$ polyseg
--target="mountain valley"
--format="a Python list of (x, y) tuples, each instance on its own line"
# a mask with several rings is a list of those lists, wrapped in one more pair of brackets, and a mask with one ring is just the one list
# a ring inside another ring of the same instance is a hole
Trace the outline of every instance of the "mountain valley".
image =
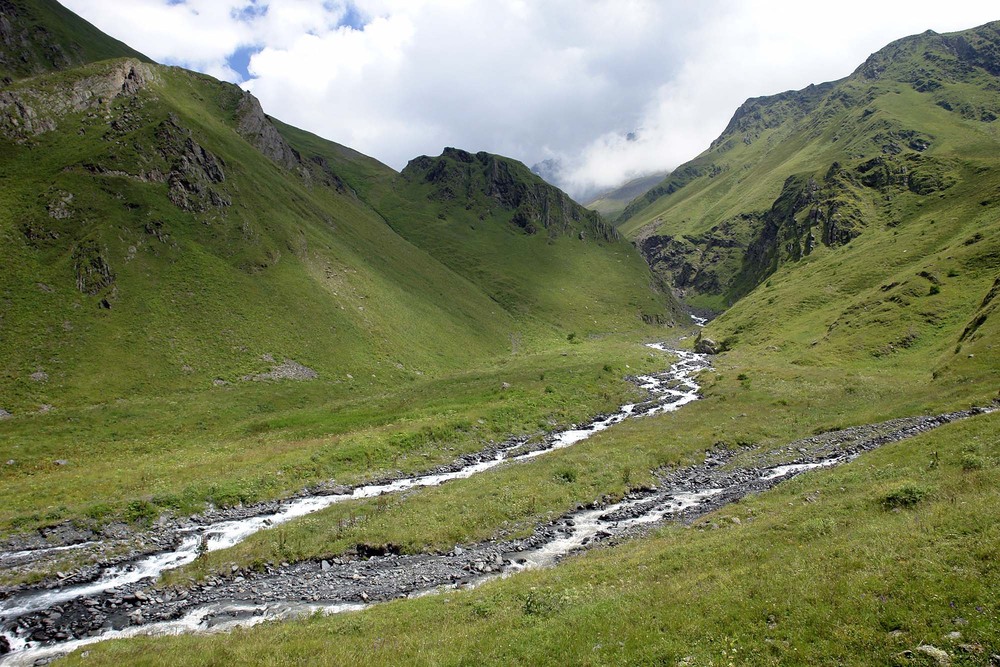
[(585, 208), (513, 158), (450, 147), (395, 170), (371, 157), (270, 117), (252, 94), (209, 76), (153, 62), (50, 0), (0, 0), (0, 611), (0, 664), (270, 664), (995, 664), (1000, 658), (1000, 414), (1000, 157), (1000, 21), (954, 34), (923, 33), (890, 43), (843, 80), (747, 101), (707, 151), (661, 178), (633, 182)]

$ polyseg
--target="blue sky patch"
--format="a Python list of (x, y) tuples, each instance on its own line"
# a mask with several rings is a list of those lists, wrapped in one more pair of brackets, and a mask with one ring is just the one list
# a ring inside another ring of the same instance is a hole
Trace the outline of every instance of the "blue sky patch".
[(267, 4), (257, 2), (257, 0), (252, 0), (247, 4), (240, 8), (232, 9), (231, 16), (235, 19), (240, 21), (249, 22), (256, 18), (261, 17), (267, 14), (268, 8)]
[(362, 30), (367, 23), (366, 19), (353, 2), (346, 2), (344, 9), (344, 15), (338, 26), (346, 26), (356, 30)]
[(261, 51), (261, 46), (244, 46), (239, 48), (227, 58), (227, 63), (234, 71), (238, 73), (243, 81), (245, 81), (251, 78), (248, 68), (252, 55)]

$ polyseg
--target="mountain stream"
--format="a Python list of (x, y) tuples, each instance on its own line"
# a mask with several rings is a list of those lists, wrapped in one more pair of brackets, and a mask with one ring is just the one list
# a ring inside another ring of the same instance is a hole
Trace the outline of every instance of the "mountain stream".
[[(600, 541), (624, 539), (668, 519), (691, 520), (750, 493), (762, 491), (805, 471), (850, 461), (863, 452), (984, 410), (973, 410), (934, 417), (914, 417), (827, 433), (796, 442), (766, 456), (745, 450), (710, 450), (703, 463), (659, 474), (659, 486), (629, 493), (621, 502), (583, 507), (536, 529), (533, 535), (522, 540), (484, 542), (440, 554), (400, 555), (391, 551), (267, 567), (263, 571), (239, 570), (180, 591), (153, 589), (156, 578), (164, 571), (193, 562), (201, 551), (229, 548), (257, 532), (350, 499), (368, 498), (467, 478), (500, 465), (521, 462), (578, 443), (629, 418), (673, 411), (699, 398), (695, 376), (709, 366), (706, 356), (650, 343), (650, 347), (679, 357), (666, 372), (634, 378), (649, 396), (644, 402), (623, 405), (616, 413), (548, 436), (540, 447), (529, 449), (521, 438), (479, 455), (464, 457), (448, 470), (356, 487), (348, 492), (295, 498), (259, 514), (202, 525), (189, 525), (177, 530), (174, 548), (105, 569), (89, 582), (52, 588), (29, 590), (0, 601), (0, 654), (0, 664), (33, 665), (97, 641), (130, 636), (222, 631), (318, 612), (330, 614), (358, 610), (375, 602), (479, 583), (526, 569), (550, 566), (566, 555)], [(78, 544), (30, 551), (0, 553), (0, 563), (75, 548)], [(770, 463), (776, 454), (792, 461), (778, 466)], [(741, 453), (745, 460), (735, 467), (726, 464)]]

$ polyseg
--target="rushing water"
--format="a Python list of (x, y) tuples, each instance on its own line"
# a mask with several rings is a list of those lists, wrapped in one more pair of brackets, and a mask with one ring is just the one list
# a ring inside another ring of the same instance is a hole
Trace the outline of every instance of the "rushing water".
[(707, 489), (699, 492), (685, 492), (673, 494), (663, 502), (653, 504), (638, 515), (620, 520), (610, 518), (622, 511), (648, 503), (647, 499), (629, 499), (604, 508), (584, 511), (573, 516), (574, 525), (572, 532), (549, 542), (536, 549), (519, 554), (518, 561), (510, 566), (513, 571), (553, 565), (562, 557), (585, 546), (591, 540), (603, 532), (610, 534), (621, 532), (630, 527), (653, 523), (666, 517), (697, 506), (705, 500), (721, 493), (723, 489)]
[[(464, 478), (507, 462), (525, 461), (552, 450), (567, 447), (630, 417), (675, 410), (697, 398), (699, 388), (693, 377), (709, 365), (703, 355), (669, 350), (656, 343), (651, 348), (675, 353), (679, 358), (667, 372), (638, 378), (639, 383), (649, 391), (651, 398), (643, 403), (623, 405), (616, 414), (596, 420), (586, 427), (569, 429), (551, 436), (541, 450), (518, 454), (521, 443), (512, 444), (489, 459), (450, 472), (411, 477), (389, 483), (363, 486), (341, 495), (304, 497), (287, 503), (277, 513), (221, 522), (201, 529), (204, 535), (190, 534), (178, 549), (152, 556), (121, 568), (111, 568), (91, 584), (50, 591), (35, 592), (0, 603), (0, 621), (9, 621), (32, 611), (45, 609), (64, 601), (90, 595), (159, 575), (162, 571), (194, 560), (203, 539), (211, 551), (233, 545), (259, 530), (351, 498), (365, 498), (421, 486), (433, 486), (453, 479)], [(471, 586), (528, 569), (550, 566), (568, 554), (586, 547), (591, 541), (619, 535), (685, 512), (705, 512), (754, 490), (760, 490), (807, 471), (847, 463), (869, 449), (911, 436), (957, 418), (994, 410), (986, 408), (932, 417), (909, 418), (872, 426), (882, 427), (838, 437), (862, 443), (846, 451), (797, 463), (743, 469), (753, 475), (733, 474), (716, 468), (722, 461), (710, 457), (703, 466), (695, 466), (660, 490), (625, 499), (607, 507), (577, 511), (556, 522), (558, 526), (528, 550), (519, 551), (498, 570), (465, 582)], [(60, 642), (52, 645), (29, 646), (27, 636), (4, 634), (14, 651), (0, 660), (5, 665), (32, 665), (38, 660), (64, 654), (98, 641), (144, 635), (166, 635), (187, 632), (216, 632), (315, 613), (332, 614), (363, 609), (369, 604), (339, 602), (322, 604), (288, 600), (269, 602), (235, 600), (227, 590), (215, 602), (205, 602), (184, 612), (179, 619), (106, 630), (97, 636)], [(454, 588), (458, 584), (431, 584), (410, 594), (410, 598)], [(708, 469), (717, 469), (721, 475), (705, 474)]]
[[(543, 448), (516, 454), (524, 445), (518, 442), (498, 451), (492, 459), (483, 460), (449, 472), (413, 476), (386, 483), (360, 486), (345, 494), (307, 496), (286, 502), (279, 511), (187, 529), (190, 534), (173, 550), (155, 554), (125, 565), (107, 568), (99, 577), (90, 583), (50, 590), (36, 591), (0, 602), (0, 620), (7, 622), (25, 614), (45, 609), (67, 601), (104, 592), (149, 578), (156, 578), (165, 571), (193, 562), (201, 550), (213, 551), (234, 546), (256, 532), (317, 511), (343, 501), (399, 492), (418, 487), (436, 486), (451, 480), (467, 478), (505, 463), (526, 461), (551, 451), (572, 446), (631, 417), (674, 411), (697, 399), (699, 388), (694, 376), (709, 366), (705, 355), (685, 351), (671, 350), (662, 344), (654, 343), (647, 346), (680, 357), (666, 372), (636, 377), (640, 386), (650, 394), (650, 400), (637, 404), (627, 404), (611, 415), (594, 421), (583, 427), (574, 427), (550, 436)], [(583, 527), (591, 524), (583, 521), (577, 537), (561, 546), (556, 545), (532, 558), (540, 563), (580, 546), (574, 542), (590, 539)], [(145, 626), (149, 631), (156, 632), (155, 625), (168, 632), (189, 630), (195, 616), (185, 620)], [(5, 634), (15, 652), (25, 647), (25, 638)], [(13, 552), (0, 555), (1, 561), (39, 552)], [(48, 551), (75, 547), (57, 547)], [(141, 632), (138, 627), (127, 632)], [(609, 512), (607, 508), (594, 516)], [(600, 522), (595, 520), (591, 522), (596, 527)], [(61, 645), (68, 648), (72, 642)]]
[(238, 627), (248, 628), (266, 621), (296, 618), (315, 613), (332, 614), (361, 610), (367, 605), (351, 603), (328, 605), (297, 603), (274, 603), (265, 605), (231, 602), (205, 605), (192, 610), (178, 619), (116, 630), (109, 630), (99, 636), (72, 640), (52, 645), (24, 648), (23, 643), (12, 644), (13, 652), (0, 658), (0, 662), (6, 667), (30, 666), (42, 659), (54, 658), (98, 642), (142, 636), (164, 636), (195, 632), (208, 633), (230, 631)]

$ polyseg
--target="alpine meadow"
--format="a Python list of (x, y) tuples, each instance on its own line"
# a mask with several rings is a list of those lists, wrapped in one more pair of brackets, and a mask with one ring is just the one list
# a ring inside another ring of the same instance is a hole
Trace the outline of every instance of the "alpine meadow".
[(155, 62), (52, 0), (0, 1), (0, 665), (137, 665), (999, 665), (1000, 653), (1000, 21), (953, 33), (925, 32), (891, 42), (842, 79), (746, 101), (704, 153), (666, 173), (653, 169), (581, 204), (520, 161), (468, 146), (413, 158), (402, 170), (273, 117), (249, 90), (195, 71)]

